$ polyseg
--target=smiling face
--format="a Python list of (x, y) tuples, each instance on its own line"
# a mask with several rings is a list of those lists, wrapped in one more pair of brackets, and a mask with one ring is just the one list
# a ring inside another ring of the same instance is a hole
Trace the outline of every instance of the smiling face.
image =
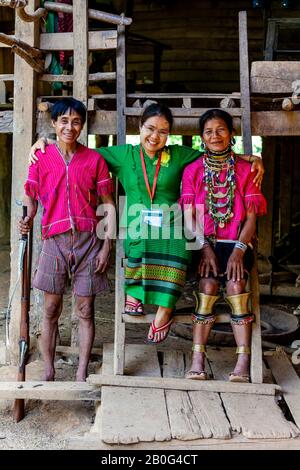
[(140, 137), (141, 143), (148, 156), (154, 157), (157, 151), (161, 150), (166, 144), (170, 130), (170, 126), (168, 122), (165, 117), (161, 116), (154, 116), (147, 119), (144, 124), (140, 126)]
[(229, 130), (224, 120), (220, 118), (214, 118), (207, 121), (204, 126), (203, 134), (201, 137), (205, 144), (208, 150), (212, 152), (221, 152), (227, 149), (228, 145), (229, 146), (232, 135)]
[(68, 146), (73, 144), (76, 142), (80, 135), (83, 125), (81, 116), (75, 111), (70, 109), (64, 114), (58, 116), (56, 121), (52, 121), (52, 125), (55, 129), (56, 134), (60, 143), (62, 143)]

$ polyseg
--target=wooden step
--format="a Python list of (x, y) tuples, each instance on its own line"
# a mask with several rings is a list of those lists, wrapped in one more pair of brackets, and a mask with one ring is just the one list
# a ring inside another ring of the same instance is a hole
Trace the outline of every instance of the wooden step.
[(101, 400), (101, 390), (97, 387), (85, 382), (73, 382), (69, 381), (61, 382), (49, 382), (41, 381), (35, 382), (30, 381), (26, 382), (0, 382), (0, 399), (28, 399), (51, 400)]
[(87, 380), (89, 384), (104, 386), (129, 387), (140, 388), (175, 390), (196, 390), (231, 393), (239, 393), (263, 395), (274, 395), (277, 391), (281, 391), (281, 387), (274, 384), (233, 383), (216, 380), (199, 381), (180, 378), (161, 378), (145, 376), (129, 376), (107, 375), (102, 375), (90, 374)]

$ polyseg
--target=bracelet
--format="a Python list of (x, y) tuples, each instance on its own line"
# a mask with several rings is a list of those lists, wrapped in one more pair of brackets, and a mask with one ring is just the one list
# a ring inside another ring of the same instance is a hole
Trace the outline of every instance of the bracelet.
[(197, 243), (198, 242), (200, 245), (201, 249), (206, 248), (204, 247), (210, 246), (210, 245), (209, 241), (202, 236), (196, 236), (195, 238)]
[(247, 250), (248, 246), (248, 245), (240, 241), (237, 241), (235, 244), (234, 248), (236, 248), (242, 250), (244, 253)]
[(206, 239), (204, 239), (203, 246), (203, 248), (207, 246), (210, 246), (210, 244), (208, 240)]

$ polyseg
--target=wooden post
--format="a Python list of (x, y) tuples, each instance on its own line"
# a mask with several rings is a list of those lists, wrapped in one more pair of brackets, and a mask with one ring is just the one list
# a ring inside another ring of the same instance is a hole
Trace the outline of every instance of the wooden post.
[(293, 184), (292, 186), (293, 178), (293, 157), (295, 155), (295, 138), (285, 137), (281, 137), (280, 168), (280, 194), (279, 199), (280, 203), (279, 232), (279, 238), (283, 237), (289, 234), (291, 230), (292, 219), (292, 199), (293, 195), (292, 192)]
[(124, 109), (126, 106), (126, 62), (125, 39), (125, 25), (118, 25), (117, 32), (118, 30), (117, 47), (116, 56), (117, 78), (116, 88), (117, 96), (117, 141), (118, 145), (125, 144), (126, 142), (126, 117), (124, 113)]
[[(14, 67), (14, 122), (13, 145), (12, 176), (11, 224), (11, 272), (10, 285), (11, 291), (16, 282), (18, 274), (18, 254), (19, 244), (18, 221), (22, 215), (21, 207), (24, 193), (23, 185), (26, 179), (28, 170), (28, 152), (33, 142), (33, 138), (35, 134), (35, 93), (36, 75), (32, 68), (21, 58), (15, 54)], [(18, 287), (13, 300), (12, 305), (10, 328), (10, 345), (9, 349), (11, 362), (17, 363), (20, 316), (20, 288)], [(20, 39), (25, 41), (31, 46), (38, 46), (39, 25), (36, 23), (25, 23), (18, 17), (16, 17), (15, 26), (15, 35)], [(27, 10), (32, 13), (40, 3), (38, 0), (29, 0)]]
[[(276, 151), (276, 143), (277, 139), (274, 137), (263, 138), (263, 147), (262, 154), (264, 165), (267, 171), (264, 175), (263, 186), (263, 192), (268, 202), (267, 215), (258, 219), (259, 252), (265, 259), (273, 253), (274, 231), (274, 191), (275, 173)], [(263, 266), (269, 267), (264, 261)]]
[(124, 269), (122, 265), (122, 260), (124, 257), (123, 244), (123, 240), (117, 239), (116, 244), (116, 263), (115, 298), (115, 325), (114, 348), (114, 375), (124, 375), (125, 355), (125, 323), (123, 322), (122, 315), (124, 304), (125, 297), (124, 292)]
[[(89, 51), (88, 38), (88, 13), (87, 2), (84, 0), (73, 0), (73, 40), (74, 54), (73, 59), (74, 63), (73, 80), (73, 97), (83, 102), (85, 106), (87, 106), (88, 98), (88, 55)], [(78, 346), (78, 320), (76, 312), (76, 306), (74, 296), (72, 300), (71, 329), (71, 346)], [(88, 124), (87, 120), (81, 133), (79, 141), (84, 145), (88, 145)]]
[[(88, 95), (87, 97), (88, 89), (88, 55), (89, 51), (88, 38), (88, 13), (87, 2), (84, 0), (73, 0), (73, 27), (74, 49), (74, 66), (73, 97), (81, 101), (87, 106)], [(86, 123), (81, 133), (80, 140), (82, 144), (87, 145), (88, 133), (88, 127)]]
[(276, 21), (269, 19), (268, 22), (267, 30), (266, 43), (266, 47), (264, 53), (264, 60), (268, 61), (272, 61), (273, 59), (274, 53), (274, 49), (276, 49), (277, 48), (278, 32)]
[[(239, 13), (239, 53), (241, 104), (242, 114), (241, 124), (244, 150), (245, 153), (252, 154), (251, 114), (250, 113), (250, 90), (249, 69), (248, 48), (247, 25), (247, 14), (245, 10)], [(255, 316), (255, 321), (252, 325), (251, 354), (251, 360), (250, 371), (251, 381), (255, 383), (262, 383), (263, 378), (262, 361), (261, 331), (260, 322), (259, 288), (257, 266), (257, 249), (255, 249), (255, 263), (250, 275), (250, 284), (251, 294), (252, 312)]]
[[(124, 269), (122, 265), (122, 260), (124, 257), (123, 244), (122, 240), (118, 239), (116, 245), (116, 277), (115, 300), (115, 323), (114, 356), (114, 374), (118, 374), (123, 375), (124, 371), (125, 355), (125, 323), (123, 322), (122, 315), (125, 301), (124, 290)], [(126, 117), (124, 113), (124, 109), (126, 105), (126, 66), (125, 43), (125, 25), (118, 25), (117, 31), (118, 32), (116, 58), (117, 78), (116, 86), (117, 100), (117, 143), (118, 145), (126, 143)]]
[(242, 10), (239, 14), (239, 56), (240, 78), (241, 103), (242, 115), (242, 131), (244, 152), (251, 154), (252, 152), (251, 125), (250, 102), (250, 93), (249, 70), (248, 45), (247, 28), (247, 12)]

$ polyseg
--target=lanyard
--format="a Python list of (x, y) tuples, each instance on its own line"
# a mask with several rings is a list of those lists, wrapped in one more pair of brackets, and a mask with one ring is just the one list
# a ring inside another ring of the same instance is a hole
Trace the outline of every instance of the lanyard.
[(158, 175), (160, 170), (161, 162), (161, 150), (159, 153), (155, 174), (153, 182), (152, 191), (150, 187), (146, 169), (145, 161), (143, 153), (142, 147), (140, 144), (140, 154), (145, 183), (148, 191), (151, 203), (151, 207), (154, 197), (157, 183)]

